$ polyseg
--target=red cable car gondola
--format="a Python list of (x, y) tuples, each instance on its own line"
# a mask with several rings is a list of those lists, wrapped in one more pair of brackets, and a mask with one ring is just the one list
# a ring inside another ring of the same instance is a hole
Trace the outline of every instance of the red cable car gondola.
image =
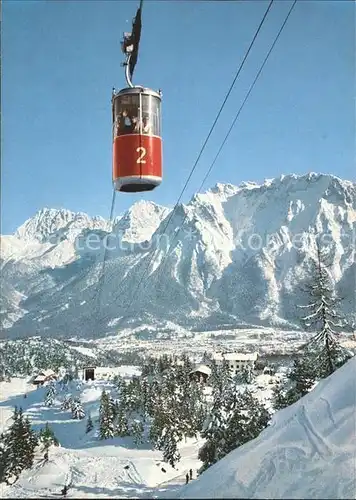
[(162, 183), (162, 150), (161, 127), (161, 92), (156, 92), (150, 89), (139, 86), (133, 86), (131, 80), (137, 58), (141, 29), (141, 18), (142, 0), (134, 20), (132, 33), (125, 33), (122, 45), (123, 52), (127, 55), (126, 68), (126, 79), (129, 86), (117, 92), (113, 91), (112, 100), (113, 140), (113, 183), (116, 191), (125, 192), (135, 192), (150, 191)]
[(162, 150), (161, 127), (161, 94), (150, 89), (141, 87), (130, 87), (113, 94), (113, 182), (116, 190), (124, 192), (136, 192), (152, 190), (162, 182)]

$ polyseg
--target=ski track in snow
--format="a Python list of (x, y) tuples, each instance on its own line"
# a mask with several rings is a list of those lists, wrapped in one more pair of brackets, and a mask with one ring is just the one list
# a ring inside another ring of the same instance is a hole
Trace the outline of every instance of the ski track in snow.
[(327, 457), (332, 454), (330, 446), (326, 442), (320, 435), (316, 430), (307, 413), (304, 403), (301, 407), (300, 412), (298, 416), (299, 421), (303, 427), (308, 437), (308, 439), (313, 448), (315, 452), (319, 454), (320, 457)]
[(320, 397), (320, 400), (324, 401), (326, 406), (327, 413), (331, 422), (335, 428), (337, 425), (334, 419), (334, 417), (331, 409), (330, 402), (326, 399), (322, 397)]

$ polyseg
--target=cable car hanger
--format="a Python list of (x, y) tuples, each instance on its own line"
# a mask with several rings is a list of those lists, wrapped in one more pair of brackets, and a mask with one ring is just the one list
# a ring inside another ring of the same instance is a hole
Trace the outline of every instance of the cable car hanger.
[(133, 73), (137, 62), (139, 46), (141, 36), (142, 22), (142, 12), (143, 0), (140, 0), (139, 8), (137, 10), (135, 18), (133, 20), (132, 29), (132, 33), (123, 33), (123, 40), (121, 43), (121, 47), (123, 52), (127, 57), (126, 61), (121, 65), (126, 67), (125, 74), (126, 80), (129, 87), (133, 88), (134, 86), (132, 82)]

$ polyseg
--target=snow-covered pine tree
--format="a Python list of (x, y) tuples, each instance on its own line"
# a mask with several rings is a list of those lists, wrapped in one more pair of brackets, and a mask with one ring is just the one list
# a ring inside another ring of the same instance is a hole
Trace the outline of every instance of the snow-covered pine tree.
[(104, 389), (101, 396), (99, 412), (99, 433), (100, 439), (106, 439), (110, 438), (114, 436), (114, 420), (110, 405), (108, 393)]
[(222, 397), (224, 393), (232, 383), (233, 378), (230, 370), (228, 361), (223, 357), (222, 365), (218, 366), (215, 361), (211, 364), (212, 374), (211, 372), (210, 382), (212, 386), (213, 392), (213, 397)]
[(85, 412), (81, 402), (79, 398), (75, 398), (73, 401), (71, 409), (72, 413), (72, 418), (75, 419), (83, 419), (85, 416)]
[(251, 365), (247, 364), (241, 370), (240, 374), (239, 374), (241, 382), (245, 384), (251, 384), (253, 381), (255, 376), (254, 373), (253, 369)]
[(229, 364), (227, 359), (224, 356), (222, 364), (220, 368), (220, 377), (222, 390), (222, 394), (230, 385), (231, 387), (232, 380), (232, 376)]
[(162, 438), (162, 445), (161, 449), (163, 452), (163, 460), (167, 462), (174, 468), (177, 462), (179, 462), (181, 457), (180, 453), (179, 453), (177, 444), (179, 439), (178, 438), (174, 428), (172, 427), (168, 427)]
[(228, 419), (224, 435), (224, 443), (219, 458), (221, 458), (236, 448), (257, 437), (263, 429), (267, 427), (270, 417), (269, 413), (265, 407), (257, 400), (249, 390), (245, 390), (243, 393), (237, 394), (233, 412)]
[(206, 407), (202, 388), (200, 383), (189, 379), (188, 372), (186, 375), (180, 382), (180, 386), (178, 386), (177, 403), (177, 409), (175, 413), (177, 420), (177, 424), (185, 437), (197, 437), (197, 433), (201, 431), (206, 417)]
[(173, 363), (173, 361), (172, 357), (171, 357), (166, 354), (164, 354), (158, 358), (158, 365), (157, 367), (158, 373), (162, 373), (163, 372), (167, 369), (171, 367)]
[[(290, 388), (287, 387), (287, 384), (282, 384), (284, 385), (279, 385), (275, 386), (272, 390), (272, 407), (277, 411), (287, 407), (297, 401), (297, 399), (291, 400), (289, 398), (290, 394), (289, 392)], [(295, 397), (295, 393), (293, 393), (294, 395)]]
[(49, 449), (51, 445), (58, 446), (59, 446), (59, 442), (54, 433), (53, 429), (49, 426), (48, 422), (47, 422), (44, 428), (41, 429), (39, 436), (39, 441), (43, 444), (44, 458), (45, 461), (49, 461), (48, 460)]
[(22, 432), (23, 426), (23, 413), (21, 408), (19, 409), (15, 406), (12, 418), (13, 422), (5, 435), (5, 446), (7, 450), (7, 470), (6, 472), (7, 480), (11, 480), (11, 483), (15, 482), (18, 478), (21, 472), (24, 468), (23, 460), (21, 456), (21, 450), (19, 450), (18, 445), (21, 441)]
[(219, 382), (219, 371), (217, 363), (215, 359), (212, 359), (210, 365), (211, 370), (211, 374), (209, 378), (209, 383), (211, 386), (213, 391), (213, 395), (216, 391), (217, 386), (218, 388)]
[(124, 389), (126, 385), (124, 378), (120, 375), (116, 375), (114, 378), (113, 382), (115, 386), (117, 395), (119, 399), (121, 396), (121, 394)]
[(32, 468), (34, 460), (35, 450), (38, 445), (38, 436), (32, 428), (28, 417), (26, 416), (24, 419), (24, 431), (23, 436), (24, 450), (25, 468)]
[(114, 431), (115, 435), (122, 437), (124, 437), (130, 435), (128, 420), (127, 415), (127, 411), (125, 405), (125, 404), (121, 399), (118, 404), (115, 421), (114, 422)]
[(160, 449), (161, 439), (166, 423), (166, 416), (159, 406), (157, 406), (155, 413), (153, 417), (149, 432), (149, 440), (156, 449)]
[(35, 449), (38, 443), (38, 438), (31, 428), (30, 423), (27, 417), (24, 417), (22, 409), (21, 407), (19, 410), (15, 407), (13, 417), (14, 421), (5, 437), (5, 447), (8, 451), (7, 460), (7, 469), (6, 471), (7, 479), (14, 478), (12, 483), (16, 481), (22, 471), (27, 468), (31, 468), (33, 464)]
[(66, 410), (68, 410), (72, 408), (73, 402), (71, 395), (66, 395), (63, 400), (62, 404), (61, 405), (61, 409), (65, 411)]
[(313, 365), (313, 357), (303, 354), (302, 356), (295, 359), (292, 367), (284, 384), (278, 386), (273, 389), (273, 398), (272, 403), (275, 410), (279, 410), (288, 406), (289, 406), (297, 401), (311, 390), (315, 382), (315, 369)]
[(55, 395), (55, 388), (53, 384), (48, 385), (48, 389), (45, 396), (45, 405), (49, 407), (53, 406)]
[(86, 433), (89, 433), (93, 428), (94, 427), (90, 413), (89, 412), (86, 426)]
[(0, 382), (5, 381), (5, 368), (3, 364), (4, 363), (0, 363)]
[(331, 264), (327, 251), (321, 247), (321, 244), (317, 240), (316, 259), (312, 261), (312, 269), (309, 283), (306, 288), (309, 298), (309, 304), (299, 307), (308, 310), (308, 314), (302, 318), (304, 325), (308, 328), (312, 329), (317, 332), (304, 347), (304, 354), (312, 359), (313, 364), (315, 371), (315, 378), (324, 378), (330, 375), (350, 358), (351, 354), (340, 345), (338, 338), (338, 332), (343, 325), (342, 317), (338, 309), (338, 305), (341, 300), (337, 296), (329, 270)]
[(186, 353), (183, 353), (181, 356), (180, 360), (182, 363), (183, 368), (185, 373), (188, 375), (193, 368), (194, 368), (194, 364)]
[(157, 359), (151, 356), (149, 356), (144, 362), (142, 368), (142, 372), (141, 370), (142, 377), (146, 377), (145, 378), (157, 375), (158, 371), (158, 363)]
[(150, 392), (150, 385), (146, 377), (141, 377), (141, 395), (142, 415), (143, 423), (145, 423), (149, 415), (149, 410), (150, 402), (149, 404)]
[(134, 420), (131, 425), (130, 431), (130, 435), (133, 436), (134, 442), (137, 446), (143, 442), (143, 434), (144, 430), (143, 423), (139, 420)]
[(310, 391), (313, 386), (315, 382), (314, 373), (313, 358), (304, 355), (294, 360), (293, 366), (289, 374), (289, 379), (295, 384), (294, 388), (295, 392), (299, 395), (299, 398), (304, 396)]
[(67, 385), (73, 380), (73, 376), (72, 373), (67, 371), (64, 376), (63, 378), (63, 382), (66, 386)]
[(201, 435), (206, 441), (198, 453), (198, 458), (203, 462), (202, 471), (206, 470), (211, 465), (217, 462), (221, 457), (222, 450), (225, 442), (225, 431), (227, 422), (226, 418), (226, 414), (224, 410), (224, 405), (223, 398), (218, 391), (214, 396), (214, 400), (213, 405), (204, 423)]
[(111, 412), (113, 416), (114, 421), (115, 420), (118, 410), (118, 403), (110, 394), (109, 397), (109, 407)]
[(7, 483), (8, 478), (9, 456), (9, 452), (8, 443), (6, 437), (4, 433), (1, 433), (0, 438), (0, 484), (3, 483)]

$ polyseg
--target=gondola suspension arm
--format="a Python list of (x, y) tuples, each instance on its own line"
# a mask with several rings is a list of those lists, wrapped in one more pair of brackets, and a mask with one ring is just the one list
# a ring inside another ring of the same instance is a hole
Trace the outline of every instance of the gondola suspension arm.
[(127, 60), (124, 64), (126, 67), (125, 71), (125, 75), (127, 83), (130, 88), (133, 88), (134, 86), (130, 77), (130, 64), (131, 54), (129, 54), (127, 58)]
[(133, 88), (134, 86), (132, 82), (133, 73), (137, 62), (140, 39), (141, 38), (142, 18), (141, 20), (142, 12), (143, 0), (140, 0), (140, 4), (135, 17), (133, 21), (132, 29), (132, 33), (124, 33), (123, 37), (122, 48), (123, 53), (127, 56), (126, 62), (121, 65), (126, 67), (125, 71), (125, 75), (127, 83), (130, 88)]

